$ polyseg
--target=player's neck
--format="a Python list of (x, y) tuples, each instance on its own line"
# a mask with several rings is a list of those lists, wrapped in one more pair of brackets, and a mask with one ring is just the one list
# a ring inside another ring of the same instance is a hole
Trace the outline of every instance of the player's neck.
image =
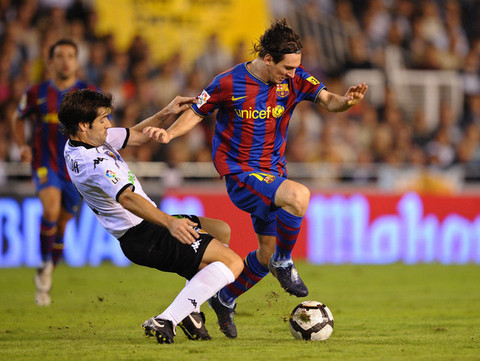
[(268, 83), (268, 75), (266, 67), (262, 60), (259, 58), (257, 58), (248, 64), (249, 66), (249, 71), (257, 77), (266, 83)]
[(52, 80), (55, 86), (60, 90), (65, 90), (73, 86), (77, 80), (76, 77), (74, 77), (66, 79), (61, 79), (57, 77), (53, 77)]

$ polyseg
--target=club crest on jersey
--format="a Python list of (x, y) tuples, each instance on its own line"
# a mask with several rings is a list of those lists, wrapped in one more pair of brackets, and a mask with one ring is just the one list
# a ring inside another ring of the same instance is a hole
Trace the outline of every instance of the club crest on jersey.
[(115, 154), (109, 150), (107, 150), (106, 149), (105, 154), (108, 156), (114, 159), (115, 160), (117, 160), (117, 158)]
[(287, 96), (288, 96), (289, 92), (288, 84), (286, 83), (282, 84), (277, 84), (276, 87), (276, 93), (278, 97), (283, 98)]
[(197, 107), (199, 108), (201, 107), (207, 102), (210, 97), (210, 95), (205, 91), (207, 90), (203, 90), (201, 94), (197, 97), (198, 102), (197, 103)]
[(114, 171), (110, 170), (106, 170), (105, 173), (106, 178), (110, 181), (113, 183), (111, 184), (117, 184), (120, 180)]

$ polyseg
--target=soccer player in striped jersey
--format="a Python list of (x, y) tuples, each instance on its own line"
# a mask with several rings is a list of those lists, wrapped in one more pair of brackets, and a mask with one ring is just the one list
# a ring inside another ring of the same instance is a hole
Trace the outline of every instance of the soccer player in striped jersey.
[(217, 315), (220, 328), (228, 337), (236, 338), (237, 331), (233, 320), (236, 298), (256, 284), (271, 271), (286, 291), (298, 297), (305, 297), (309, 291), (298, 274), (291, 257), (291, 253), (297, 239), (303, 218), (309, 203), (310, 192), (306, 186), (287, 178), (285, 151), (289, 121), (296, 105), (301, 101), (306, 100), (322, 105), (329, 111), (338, 112), (347, 110), (362, 100), (368, 87), (363, 83), (350, 87), (344, 96), (329, 92), (323, 83), (311, 76), (301, 63), (301, 43), (298, 36), (283, 19), (273, 23), (253, 48), (258, 55), (253, 61), (240, 64), (214, 78), (198, 97), (198, 102), (185, 112), (166, 130), (162, 129), (151, 133), (160, 143), (167, 143), (172, 139), (188, 132), (206, 116), (218, 109), (213, 144), (213, 161), (220, 176), (225, 178), (228, 194), (233, 203), (239, 208), (251, 214), (252, 221), (259, 245), (258, 249), (253, 251), (244, 259), (244, 271), (234, 282), (221, 290), (210, 302)]
[[(20, 148), (22, 161), (31, 162), (32, 177), (36, 187), (36, 191), (43, 208), (40, 231), (40, 238), (41, 264), (35, 275), (36, 294), (34, 299), (38, 305), (46, 306), (50, 304), (50, 291), (52, 283), (52, 273), (54, 268), (63, 255), (63, 238), (66, 225), (69, 219), (73, 217), (79, 207), (80, 197), (71, 182), (65, 166), (63, 151), (67, 139), (59, 130), (58, 111), (63, 97), (70, 91), (87, 88), (95, 90), (95, 86), (77, 79), (78, 63), (78, 47), (73, 41), (66, 39), (61, 39), (49, 48), (48, 69), (51, 75), (51, 79), (28, 88), (21, 98), (18, 108), (12, 119), (15, 138)], [(27, 143), (25, 128), (25, 121), (30, 121), (32, 128), (31, 144)]]

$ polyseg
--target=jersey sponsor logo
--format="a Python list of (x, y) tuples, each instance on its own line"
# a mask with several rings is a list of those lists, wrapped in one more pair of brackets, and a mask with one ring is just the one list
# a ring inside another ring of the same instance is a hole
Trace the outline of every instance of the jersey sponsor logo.
[(312, 76), (308, 77), (307, 79), (305, 79), (314, 85), (317, 85), (321, 83), (317, 80), (317, 79)]
[(59, 123), (58, 114), (56, 113), (47, 113), (47, 114), (43, 116), (43, 122), (46, 123), (50, 123), (55, 124)]
[(271, 174), (259, 172), (254, 172), (256, 173), (250, 173), (249, 177), (250, 176), (253, 176), (258, 179), (258, 180), (263, 181), (268, 184), (272, 183), (276, 178), (276, 176)]
[(120, 180), (120, 179), (116, 174), (114, 171), (110, 170), (106, 170), (105, 173), (106, 178), (112, 182), (112, 184), (117, 184)]
[(106, 159), (101, 157), (97, 157), (93, 162), (94, 162), (94, 169), (96, 169), (96, 166)]
[(284, 106), (278, 105), (273, 109), (273, 113), (272, 111), (274, 117), (277, 118), (281, 117), (285, 110)]
[(232, 95), (232, 96), (231, 100), (234, 101), (235, 101), (246, 98), (246, 96), (244, 96), (236, 97)]
[(278, 97), (283, 98), (287, 96), (288, 96), (289, 92), (288, 84), (284, 83), (285, 84), (277, 84), (276, 87), (276, 93)]
[(249, 109), (234, 109), (237, 116), (243, 119), (267, 119), (273, 116), (278, 119), (283, 113), (285, 108), (283, 106), (277, 105), (274, 109), (270, 106), (267, 107), (266, 110), (261, 110), (253, 109), (250, 106)]
[(203, 106), (208, 100), (210, 97), (210, 95), (205, 91), (207, 90), (203, 90), (201, 94), (197, 97), (198, 101), (197, 106), (199, 108)]

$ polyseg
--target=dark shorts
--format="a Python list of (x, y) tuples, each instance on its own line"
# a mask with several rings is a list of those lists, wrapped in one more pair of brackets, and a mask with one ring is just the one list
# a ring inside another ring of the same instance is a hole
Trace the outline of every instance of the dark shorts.
[(61, 197), (62, 207), (68, 212), (74, 216), (77, 212), (81, 199), (80, 195), (75, 188), (72, 182), (58, 175), (59, 174), (47, 167), (41, 167), (36, 170), (33, 170), (33, 180), (36, 186), (37, 192), (47, 187), (53, 186), (61, 191)]
[(238, 174), (232, 174), (225, 177), (228, 194), (233, 203), (240, 209), (250, 214), (255, 232), (261, 235), (276, 235), (276, 213), (278, 209), (274, 202), (276, 193), (280, 185), (287, 179), (278, 175), (270, 174), (258, 171), (251, 171)]
[(184, 244), (179, 241), (171, 235), (167, 228), (145, 221), (130, 229), (119, 239), (122, 250), (126, 257), (132, 262), (136, 264), (158, 269), (162, 271), (176, 273), (184, 277), (189, 280), (197, 273), (204, 253), (208, 245), (213, 238), (212, 236), (201, 229), (198, 217), (183, 215), (181, 216), (190, 218), (193, 222), (198, 223), (199, 237), (196, 242), (190, 245)]

